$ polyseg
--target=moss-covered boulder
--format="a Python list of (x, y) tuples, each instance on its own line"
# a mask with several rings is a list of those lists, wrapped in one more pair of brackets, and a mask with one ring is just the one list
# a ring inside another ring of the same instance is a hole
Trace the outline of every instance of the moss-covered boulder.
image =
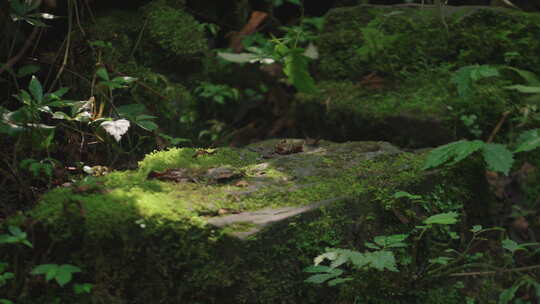
[(461, 67), (480, 64), (493, 66), (506, 65), (537, 73), (540, 72), (540, 62), (535, 54), (540, 53), (540, 43), (534, 38), (540, 31), (540, 19), (538, 15), (499, 8), (479, 7), (460, 7), (444, 6), (441, 10), (433, 6), (382, 6), (360, 5), (353, 7), (334, 8), (326, 16), (326, 22), (317, 42), (320, 53), (320, 58), (314, 70), (322, 92), (317, 95), (298, 94), (296, 98), (296, 120), (302, 134), (338, 141), (351, 140), (386, 140), (403, 147), (417, 147), (438, 145), (465, 137), (477, 137), (486, 138), (494, 128), (503, 112), (523, 103), (520, 96), (504, 88), (512, 83), (507, 75), (475, 83), (472, 94), (465, 96), (458, 94), (458, 84), (469, 80), (455, 78), (456, 72)]
[[(433, 199), (433, 211), (444, 202), (474, 206), (481, 203), (482, 187), (471, 166), (426, 173), (420, 170), (424, 159), (424, 154), (406, 153), (385, 142), (351, 142), (340, 144), (329, 142), (307, 143), (302, 140), (271, 140), (249, 146), (244, 149), (220, 148), (213, 150), (173, 149), (148, 155), (141, 163), (137, 171), (113, 172), (103, 177), (88, 179), (72, 186), (57, 188), (44, 195), (37, 207), (27, 214), (28, 228), (35, 243), (33, 261), (44, 263), (70, 263), (82, 267), (84, 271), (76, 280), (96, 284), (91, 295), (76, 299), (66, 295), (63, 300), (80, 303), (317, 303), (329, 301), (350, 301), (358, 294), (369, 295), (369, 299), (398, 301), (423, 290), (408, 290), (409, 273), (405, 267), (401, 273), (368, 272), (360, 274), (354, 288), (330, 289), (310, 285), (302, 282), (308, 275), (302, 271), (326, 247), (337, 247), (363, 249), (364, 242), (377, 235), (407, 232), (430, 213), (420, 212), (414, 203), (394, 198), (394, 192), (404, 190)], [(50, 301), (49, 295), (62, 291), (47, 286), (47, 293), (43, 292), (44, 285), (34, 281), (25, 284), (27, 289), (18, 303), (44, 303)], [(5, 294), (11, 298), (19, 287), (8, 285)], [(33, 266), (19, 264), (21, 273)], [(438, 246), (426, 250), (427, 256), (437, 251)], [(11, 258), (0, 253), (0, 259), (13, 262)]]
[(361, 5), (354, 7), (337, 8), (330, 11), (326, 16), (325, 28), (317, 42), (321, 57), (319, 67), (321, 79), (348, 79), (356, 82), (363, 76), (372, 71), (379, 71), (397, 76), (400, 72), (421, 70), (427, 67), (448, 63), (460, 66), (475, 64), (508, 64), (525, 69), (540, 73), (540, 61), (537, 55), (540, 51), (540, 42), (536, 38), (540, 32), (540, 18), (539, 14), (521, 12), (499, 8), (465, 7), (444, 6), (441, 12), (437, 7), (429, 6), (423, 9), (417, 7), (374, 7)]
[[(521, 102), (516, 94), (503, 88), (510, 83), (503, 79), (492, 79), (475, 83), (470, 97), (459, 96), (457, 88), (451, 80), (453, 73), (447, 68), (439, 68), (435, 70), (412, 74), (411, 78), (395, 83), (389, 81), (383, 84), (383, 88), (371, 88), (367, 85), (346, 80), (337, 81), (335, 80), (319, 82), (320, 94), (315, 95), (297, 94), (295, 101), (296, 108), (295, 114), (303, 133), (313, 137), (319, 136), (337, 141), (354, 140), (386, 140), (402, 147), (426, 147), (444, 144), (463, 137), (488, 136), (498, 121), (502, 112)], [(463, 122), (464, 118), (473, 116), (476, 118), (469, 127)]]

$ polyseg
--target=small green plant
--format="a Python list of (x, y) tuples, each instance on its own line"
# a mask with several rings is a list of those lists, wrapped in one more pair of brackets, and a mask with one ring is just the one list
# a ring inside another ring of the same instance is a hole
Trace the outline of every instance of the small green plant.
[(433, 150), (429, 153), (423, 168), (425, 170), (447, 164), (453, 165), (468, 157), (477, 151), (481, 151), (488, 170), (499, 172), (507, 175), (512, 167), (514, 160), (514, 154), (533, 150), (540, 147), (540, 129), (533, 129), (522, 132), (518, 138), (514, 149), (509, 149), (508, 146), (503, 144), (489, 143), (479, 140), (470, 141), (464, 140), (450, 143), (439, 147)]
[(229, 101), (237, 101), (239, 98), (239, 93), (238, 89), (229, 87), (228, 85), (219, 84), (215, 84), (207, 82), (201, 82), (199, 86), (195, 89), (195, 93), (199, 96), (205, 99), (222, 105)]
[[(330, 286), (334, 286), (352, 280), (352, 277), (341, 277), (345, 272), (337, 267), (339, 267), (349, 263), (355, 270), (366, 271), (370, 270), (398, 272), (397, 258), (392, 250), (400, 248), (405, 248), (410, 246), (406, 240), (414, 235), (414, 231), (409, 234), (398, 234), (386, 236), (378, 236), (374, 238), (373, 242), (366, 242), (365, 246), (373, 251), (359, 252), (354, 250), (344, 249), (328, 248), (326, 252), (318, 256), (314, 260), (314, 265), (304, 269), (307, 273), (315, 273), (305, 280), (309, 283), (321, 284), (326, 282)], [(454, 212), (435, 214), (423, 221), (424, 225), (415, 227), (419, 232), (418, 236), (414, 238), (417, 243), (427, 231), (437, 225), (451, 225), (456, 223), (458, 214)], [(330, 261), (328, 267), (320, 264), (326, 260)]]
[(45, 150), (50, 148), (53, 143), (55, 126), (45, 124), (45, 119), (42, 115), (49, 115), (53, 117), (63, 117), (68, 115), (63, 112), (54, 112), (52, 109), (56, 107), (69, 107), (73, 106), (73, 102), (63, 100), (62, 96), (66, 94), (68, 90), (66, 87), (52, 93), (45, 93), (41, 84), (37, 78), (33, 76), (30, 81), (27, 90), (23, 89), (14, 97), (21, 103), (21, 107), (14, 111), (10, 111), (0, 108), (0, 113), (3, 114), (0, 118), (0, 132), (14, 137), (24, 135), (31, 139), (32, 148), (39, 150)]
[(316, 32), (321, 30), (324, 23), (324, 18), (303, 18), (299, 26), (280, 27), (285, 34), (279, 38), (266, 39), (259, 34), (252, 35), (244, 40), (244, 44), (249, 52), (239, 54), (223, 52), (218, 53), (219, 57), (230, 62), (243, 63), (252, 63), (273, 64), (279, 61), (283, 66), (283, 71), (286, 76), (288, 81), (300, 92), (311, 94), (319, 92), (315, 82), (309, 72), (309, 65), (310, 61), (318, 58), (318, 54), (317, 49), (312, 42), (316, 36)]
[[(81, 272), (80, 268), (76, 266), (68, 264), (59, 265), (55, 264), (43, 264), (34, 267), (30, 274), (35, 275), (44, 275), (47, 282), (52, 280), (56, 281), (59, 286), (62, 287), (71, 282), (75, 273)], [(22, 231), (19, 227), (13, 226), (7, 226), (7, 233), (0, 234), (0, 245), (7, 244), (21, 244), (32, 249), (34, 247), (27, 238), (27, 233)], [(8, 280), (15, 279), (15, 273), (7, 271), (9, 264), (0, 261), (0, 288), (7, 284)], [(81, 284), (73, 284), (73, 292), (78, 295), (92, 292), (91, 291), (94, 284), (86, 283)], [(13, 302), (7, 299), (0, 298), (0, 304), (13, 304)]]
[(47, 282), (53, 280), (54, 280), (62, 287), (71, 281), (74, 273), (82, 272), (80, 268), (72, 265), (66, 264), (61, 265), (55, 264), (43, 264), (34, 268), (31, 272), (31, 274), (36, 275), (44, 275)]

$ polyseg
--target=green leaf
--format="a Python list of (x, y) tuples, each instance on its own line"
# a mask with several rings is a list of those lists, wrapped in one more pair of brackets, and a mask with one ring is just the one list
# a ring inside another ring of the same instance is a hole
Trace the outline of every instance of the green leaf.
[(17, 78), (21, 78), (26, 76), (34, 74), (40, 70), (40, 66), (31, 64), (27, 65), (25, 65), (18, 69), (16, 76)]
[(28, 89), (32, 95), (35, 101), (39, 104), (41, 104), (43, 100), (43, 89), (41, 84), (38, 79), (34, 76), (33, 75), (28, 88)]
[(521, 250), (525, 249), (514, 241), (510, 239), (506, 239), (501, 242), (503, 248), (510, 251), (513, 255), (514, 251)]
[(514, 153), (530, 151), (540, 147), (540, 129), (531, 129), (533, 130), (528, 130), (520, 134), (520, 135), (517, 141), (517, 147), (514, 151)]
[(476, 225), (471, 228), (473, 229), (470, 229), (471, 232), (476, 233), (482, 230), (483, 227), (480, 225)]
[(418, 195), (414, 195), (404, 191), (399, 191), (395, 193), (393, 197), (397, 199), (400, 198), (404, 197), (408, 198), (412, 200), (418, 200), (422, 198), (422, 196)]
[(536, 94), (540, 93), (540, 87), (535, 86), (517, 85), (511, 85), (513, 86), (509, 86), (503, 87), (506, 89), (515, 90), (521, 93), (532, 94)]
[(423, 222), (427, 225), (439, 224), (444, 225), (449, 225), (457, 223), (458, 213), (454, 212), (447, 212), (449, 213), (444, 213), (438, 214), (431, 216), (425, 220)]
[(74, 284), (73, 289), (76, 295), (84, 294), (88, 294), (91, 292), (94, 285), (89, 283), (84, 283), (82, 284)]
[(424, 170), (440, 166), (441, 165), (452, 160), (451, 164), (454, 164), (464, 159), (473, 153), (481, 149), (485, 144), (484, 142), (479, 140), (470, 141), (464, 140), (460, 140), (462, 141), (453, 142), (439, 147), (431, 151), (428, 155), (424, 165), (422, 169)]
[(482, 147), (484, 159), (487, 165), (488, 170), (504, 173), (506, 175), (507, 175), (512, 166), (514, 160), (512, 152), (507, 149), (507, 147), (501, 144), (488, 143)]
[(309, 283), (319, 284), (323, 283), (328, 280), (331, 279), (335, 278), (337, 276), (334, 274), (315, 274), (317, 275), (313, 275), (306, 279), (304, 282)]
[(109, 81), (110, 79), (107, 70), (105, 68), (101, 67), (96, 72), (96, 73), (102, 80)]
[(367, 254), (372, 266), (379, 271), (388, 270), (396, 272), (399, 270), (396, 267), (396, 263), (394, 255), (392, 252), (384, 250), (380, 250), (382, 251), (377, 251)]
[(303, 93), (312, 94), (318, 93), (318, 88), (316, 87), (314, 79), (310, 76), (308, 68), (309, 58), (303, 55), (304, 49), (296, 49), (289, 52), (285, 59), (285, 64), (283, 70), (285, 74), (288, 78), (291, 83), (295, 86), (298, 91)]
[(520, 286), (521, 285), (515, 285), (503, 291), (499, 296), (499, 304), (507, 304), (511, 302), (514, 298), (516, 293)]
[(433, 264), (446, 265), (447, 265), (449, 261), (453, 260), (452, 258), (446, 257), (441, 257), (443, 256), (432, 259), (429, 259), (429, 263)]
[(353, 280), (353, 278), (335, 278), (337, 279), (333, 279), (329, 281), (328, 280), (328, 285), (331, 287), (335, 286), (339, 284)]
[(332, 269), (331, 267), (320, 265), (314, 265), (312, 266), (307, 267), (302, 271), (306, 272), (311, 273), (329, 273)]
[(0, 299), (0, 304), (14, 304), (12, 301), (5, 299)]
[(499, 71), (495, 67), (487, 65), (469, 65), (461, 68), (455, 72), (450, 81), (457, 86), (459, 96), (463, 98), (468, 98), (472, 93), (472, 84), (477, 81), (481, 79), (500, 76)]
[(511, 67), (503, 67), (506, 69), (512, 70), (522, 77), (530, 86), (535, 86), (540, 87), (540, 79), (536, 74), (532, 72)]
[[(49, 94), (47, 94), (47, 96), (49, 99), (53, 99), (58, 100), (62, 98), (69, 90), (69, 88), (68, 87), (64, 87), (62, 88), (61, 88), (56, 91)], [(71, 103), (68, 103), (64, 101), (65, 105), (71, 105)], [(48, 104), (51, 106), (54, 106), (50, 104)]]
[(137, 120), (135, 123), (142, 128), (148, 131), (153, 131), (158, 129), (158, 125), (152, 121), (146, 120)]

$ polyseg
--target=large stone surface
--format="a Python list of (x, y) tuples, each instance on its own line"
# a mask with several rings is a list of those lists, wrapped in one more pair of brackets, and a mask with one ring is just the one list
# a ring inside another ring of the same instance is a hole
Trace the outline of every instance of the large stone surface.
[(428, 215), (411, 202), (395, 199), (394, 192), (402, 190), (465, 203), (478, 201), (483, 190), (475, 184), (475, 170), (465, 167), (424, 173), (420, 169), (425, 155), (403, 152), (386, 142), (350, 142), (339, 144), (325, 141), (307, 143), (302, 140), (271, 140), (251, 145), (243, 149), (219, 148), (214, 150), (176, 149), (150, 154), (141, 162), (139, 170), (131, 172), (114, 172), (102, 177), (82, 181), (71, 187), (58, 188), (44, 195), (39, 205), (27, 215), (32, 227), (26, 227), (36, 239), (35, 250), (43, 253), (41, 261), (59, 261), (80, 266), (85, 270), (80, 280), (95, 283), (94, 293), (77, 303), (154, 303), (157, 298), (162, 303), (319, 303), (339, 299), (346, 302), (356, 293), (370, 294), (371, 298), (396, 297), (396, 289), (408, 280), (409, 273), (367, 273), (352, 289), (330, 290), (303, 283), (307, 275), (301, 270), (312, 263), (312, 259), (330, 246), (335, 247), (363, 249), (364, 242), (377, 235), (405, 232)]

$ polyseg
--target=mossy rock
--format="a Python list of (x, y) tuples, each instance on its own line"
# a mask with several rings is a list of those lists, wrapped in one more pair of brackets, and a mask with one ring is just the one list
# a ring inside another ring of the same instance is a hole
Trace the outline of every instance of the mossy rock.
[(295, 99), (297, 121), (301, 121), (302, 132), (313, 137), (319, 136), (336, 141), (355, 140), (385, 140), (402, 147), (426, 147), (444, 144), (462, 137), (474, 137), (461, 120), (462, 115), (476, 115), (476, 123), (483, 136), (487, 136), (495, 126), (502, 112), (520, 102), (518, 95), (503, 88), (509, 83), (500, 79), (491, 79), (474, 84), (473, 94), (466, 98), (458, 96), (456, 87), (451, 81), (452, 74), (448, 69), (440, 68), (435, 70), (412, 74), (411, 77), (399, 83), (384, 82), (382, 88), (370, 88), (357, 82), (345, 81), (322, 81), (318, 84), (321, 93), (316, 95), (298, 94)]
[[(536, 38), (540, 33), (540, 18), (539, 14), (519, 12), (500, 8), (462, 7), (444, 6), (442, 13), (432, 7), (424, 9), (405, 7), (373, 7), (361, 5), (355, 7), (335, 8), (326, 15), (325, 28), (317, 43), (320, 52), (319, 77), (323, 79), (348, 79), (356, 81), (369, 72), (378, 71), (398, 76), (400, 72), (421, 70), (428, 66), (436, 66), (442, 63), (451, 63), (458, 67), (473, 64), (507, 64), (509, 54), (517, 55), (508, 63), (519, 68), (540, 72), (540, 60), (537, 55), (540, 51), (540, 42)], [(371, 54), (359, 53), (361, 47), (365, 52), (369, 45), (372, 50)]]
[[(141, 163), (137, 171), (115, 172), (68, 187), (57, 188), (44, 195), (37, 207), (28, 213), (31, 235), (36, 241), (34, 250), (43, 262), (71, 263), (82, 267), (84, 271), (76, 280), (95, 284), (92, 295), (70, 301), (80, 303), (155, 303), (157, 298), (162, 303), (316, 303), (352, 300), (351, 295), (364, 294), (378, 300), (403, 298), (409, 291), (403, 289), (411, 274), (404, 269), (402, 273), (358, 272), (358, 280), (352, 288), (332, 289), (307, 284), (302, 281), (308, 276), (301, 270), (312, 263), (312, 259), (329, 247), (364, 249), (362, 244), (377, 235), (407, 232), (424, 217), (413, 203), (394, 199), (394, 192), (403, 190), (429, 197), (434, 192), (439, 200), (450, 200), (472, 206), (480, 206), (483, 189), (477, 185), (479, 170), (454, 167), (428, 173), (420, 171), (425, 154), (406, 153), (385, 142), (352, 142), (340, 144), (324, 141), (309, 145), (300, 140), (285, 140), (271, 140), (252, 145), (244, 149), (220, 148), (215, 150), (173, 149), (148, 155)], [(38, 283), (20, 303), (49, 302), (47, 295), (63, 290), (47, 287), (48, 293), (43, 293)], [(288, 215), (260, 222), (250, 215), (264, 216), (260, 210), (281, 214), (279, 210), (294, 211)], [(163, 180), (166, 174), (185, 177), (186, 181), (174, 182)], [(216, 168), (221, 168), (217, 175), (208, 172)], [(12, 261), (9, 257), (0, 255), (0, 260)], [(410, 223), (402, 222), (403, 216), (409, 218)], [(435, 246), (427, 254), (440, 249)], [(34, 265), (25, 265), (23, 272)]]

